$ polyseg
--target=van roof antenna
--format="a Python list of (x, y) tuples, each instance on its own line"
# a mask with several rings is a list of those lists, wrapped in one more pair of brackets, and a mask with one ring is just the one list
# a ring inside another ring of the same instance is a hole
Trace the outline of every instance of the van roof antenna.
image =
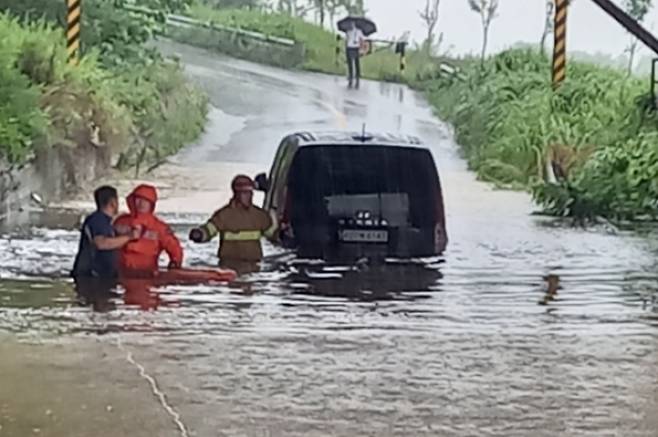
[(366, 124), (364, 123), (363, 122), (361, 135), (354, 135), (353, 138), (354, 140), (359, 141), (363, 143), (370, 141), (374, 138), (373, 137), (367, 134), (366, 131)]

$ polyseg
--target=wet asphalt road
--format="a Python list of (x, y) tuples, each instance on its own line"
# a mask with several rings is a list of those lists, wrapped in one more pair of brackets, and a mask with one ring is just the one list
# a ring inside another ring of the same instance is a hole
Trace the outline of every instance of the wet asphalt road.
[[(71, 340), (85, 347), (100, 341), (107, 354), (123, 357), (128, 350), (155, 380), (184, 425), (182, 432), (171, 419), (169, 433), (194, 436), (633, 436), (657, 436), (658, 389), (658, 317), (655, 309), (657, 240), (651, 228), (632, 232), (608, 228), (574, 229), (558, 221), (532, 216), (533, 207), (525, 194), (496, 191), (474, 180), (459, 157), (448, 126), (436, 120), (422, 98), (403, 86), (366, 82), (360, 91), (348, 91), (342, 78), (280, 71), (168, 43), (163, 50), (181, 55), (191, 76), (210, 93), (214, 106), (212, 135), (175, 157), (171, 168), (162, 170), (170, 185), (184, 185), (198, 177), (209, 191), (203, 205), (173, 196), (164, 215), (182, 236), (212, 208), (212, 181), (227, 180), (226, 168), (268, 169), (280, 137), (294, 130), (360, 129), (364, 121), (369, 129), (417, 134), (432, 146), (445, 190), (450, 247), (444, 257), (417, 264), (356, 271), (353, 267), (311, 265), (269, 246), (264, 271), (226, 287), (167, 287), (132, 301), (121, 295), (100, 305), (101, 313), (76, 304), (70, 285), (46, 278), (66, 274), (78, 238), (74, 229), (37, 222), (28, 231), (7, 232), (0, 241), (1, 265), (0, 329), (16, 339), (62, 342), (61, 353), (66, 355)], [(186, 246), (189, 264), (210, 263), (216, 248)], [(559, 277), (561, 287), (555, 299), (542, 306), (545, 274)], [(141, 407), (171, 416), (155, 397)], [(145, 428), (163, 426), (157, 414), (141, 420)], [(130, 435), (106, 427), (94, 435)], [(0, 384), (0, 405), (11, 402)], [(43, 425), (41, 435), (64, 435)]]

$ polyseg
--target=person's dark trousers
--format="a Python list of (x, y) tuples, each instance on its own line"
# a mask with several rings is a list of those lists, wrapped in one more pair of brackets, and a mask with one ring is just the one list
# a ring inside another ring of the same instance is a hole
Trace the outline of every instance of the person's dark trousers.
[(78, 299), (78, 303), (83, 306), (91, 306), (95, 312), (105, 312), (113, 310), (115, 307), (113, 300), (120, 296), (114, 291), (118, 284), (117, 278), (102, 278), (91, 276), (79, 276), (74, 278), (75, 289)]
[(360, 64), (360, 54), (358, 48), (347, 48), (346, 52), (347, 56), (348, 72), (349, 87), (353, 85), (356, 76), (356, 82), (357, 88), (359, 85), (361, 73)]

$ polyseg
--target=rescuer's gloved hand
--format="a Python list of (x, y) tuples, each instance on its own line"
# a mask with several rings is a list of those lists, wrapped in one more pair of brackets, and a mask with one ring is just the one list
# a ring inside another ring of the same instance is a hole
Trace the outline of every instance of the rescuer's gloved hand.
[(203, 242), (204, 238), (204, 233), (201, 229), (197, 228), (190, 230), (189, 239), (195, 243), (199, 243)]
[(143, 231), (143, 227), (140, 225), (138, 225), (138, 226), (132, 229), (130, 234), (131, 240), (131, 241), (135, 241), (140, 239), (142, 237)]
[(181, 267), (182, 266), (178, 263), (174, 261), (171, 261), (168, 266), (168, 269), (171, 270), (180, 269)]

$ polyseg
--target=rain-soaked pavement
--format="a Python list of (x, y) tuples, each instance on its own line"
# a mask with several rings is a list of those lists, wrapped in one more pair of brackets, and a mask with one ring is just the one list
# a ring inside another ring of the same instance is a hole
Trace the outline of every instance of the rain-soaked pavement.
[[(208, 90), (216, 107), (207, 137), (149, 176), (164, 193), (160, 211), (183, 239), (190, 226), (201, 221), (227, 197), (224, 188), (234, 172), (267, 170), (280, 137), (294, 130), (360, 129), (364, 121), (370, 130), (399, 131), (418, 135), (433, 147), (445, 190), (450, 240), (449, 251), (440, 259), (392, 264), (385, 269), (312, 264), (269, 246), (263, 271), (230, 286), (168, 287), (134, 295), (122, 294), (92, 300), (76, 296), (66, 277), (77, 242), (78, 213), (35, 215), (31, 226), (6, 229), (0, 244), (0, 436), (350, 436), (658, 436), (658, 318), (655, 307), (657, 238), (651, 230), (622, 231), (608, 227), (576, 229), (554, 220), (531, 215), (533, 208), (526, 194), (496, 191), (474, 180), (459, 157), (448, 127), (435, 119), (421, 96), (400, 85), (365, 83), (361, 91), (348, 91), (342, 78), (275, 70), (176, 45), (165, 45), (164, 50), (182, 55), (190, 75)], [(216, 247), (186, 245), (189, 265), (213, 264)], [(560, 280), (558, 294), (545, 301), (545, 279), (549, 274)]]

